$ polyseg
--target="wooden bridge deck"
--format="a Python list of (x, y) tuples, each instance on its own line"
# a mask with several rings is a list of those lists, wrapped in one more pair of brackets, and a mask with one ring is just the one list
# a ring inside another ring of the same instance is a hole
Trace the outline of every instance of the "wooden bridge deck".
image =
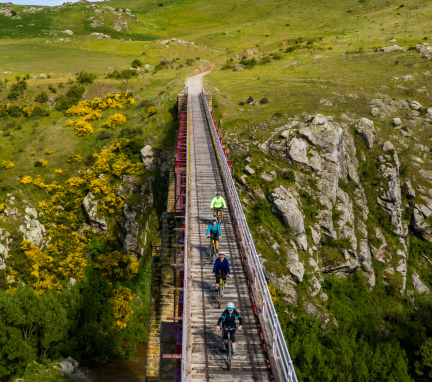
[[(190, 109), (190, 155), (189, 159), (190, 175), (190, 184), (188, 214), (188, 235), (189, 249), (188, 262), (191, 276), (188, 280), (188, 295), (190, 311), (190, 329), (188, 335), (188, 381), (272, 381), (271, 373), (261, 337), (258, 319), (254, 312), (251, 296), (235, 236), (230, 214), (226, 212), (221, 227), (221, 236), (219, 250), (225, 252), (229, 261), (233, 278), (227, 278), (228, 282), (221, 307), (213, 295), (215, 287), (215, 277), (211, 276), (213, 265), (208, 252), (209, 240), (204, 236), (212, 217), (210, 203), (217, 190), (226, 198), (211, 136), (204, 109), (198, 95), (189, 95)], [(231, 370), (227, 372), (226, 352), (219, 349), (218, 345), (221, 338), (221, 331), (216, 330), (217, 320), (226, 307), (226, 302), (234, 302), (237, 310), (242, 315), (245, 327), (236, 333), (237, 341), (237, 354), (233, 356)]]

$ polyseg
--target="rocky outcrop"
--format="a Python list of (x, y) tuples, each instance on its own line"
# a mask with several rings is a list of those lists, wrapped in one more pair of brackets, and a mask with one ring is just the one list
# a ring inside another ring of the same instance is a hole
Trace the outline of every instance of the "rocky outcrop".
[(269, 199), (272, 203), (271, 210), (275, 215), (282, 219), (283, 223), (286, 227), (291, 227), (295, 236), (299, 235), (304, 233), (304, 219), (302, 214), (299, 208), (297, 200), (291, 192), (283, 186), (279, 186), (269, 195)]
[(361, 118), (358, 122), (356, 126), (357, 132), (362, 135), (362, 137), (365, 143), (369, 150), (372, 150), (374, 141), (375, 141), (376, 137), (376, 131), (374, 126), (374, 122), (366, 118)]
[(289, 269), (291, 276), (296, 283), (300, 283), (303, 281), (304, 271), (305, 273), (304, 265), (299, 259), (299, 257), (295, 243), (291, 241), (291, 246), (287, 251), (288, 260), (287, 267)]
[(430, 289), (421, 281), (419, 275), (415, 272), (413, 272), (412, 276), (413, 286), (415, 291), (422, 294), (425, 293), (430, 293)]
[(19, 229), (23, 234), (24, 240), (28, 240), (38, 247), (43, 247), (44, 241), (46, 235), (46, 231), (44, 225), (40, 223), (37, 219), (32, 218), (28, 215), (25, 215), (25, 224), (20, 225)]
[(424, 43), (422, 44), (418, 44), (417, 43), (416, 48), (419, 52), (420, 53), (424, 55), (424, 58), (431, 59), (432, 55), (432, 47), (427, 44), (429, 43)]
[(105, 219), (103, 216), (99, 216), (98, 211), (98, 202), (93, 194), (89, 192), (83, 201), (83, 205), (84, 211), (89, 222), (91, 226), (95, 229), (104, 231), (107, 230), (107, 224)]
[(141, 159), (144, 164), (145, 168), (149, 171), (154, 171), (156, 166), (154, 154), (151, 146), (150, 145), (146, 145), (145, 147), (141, 149), (140, 153)]

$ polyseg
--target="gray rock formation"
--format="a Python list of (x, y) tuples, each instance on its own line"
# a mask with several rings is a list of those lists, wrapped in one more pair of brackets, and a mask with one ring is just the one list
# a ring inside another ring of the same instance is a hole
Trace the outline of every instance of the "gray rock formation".
[(415, 291), (422, 294), (423, 293), (430, 293), (430, 289), (421, 281), (419, 275), (415, 272), (413, 272), (412, 276), (413, 286)]
[(141, 159), (144, 164), (146, 169), (150, 171), (154, 171), (155, 169), (155, 160), (152, 148), (150, 145), (146, 145), (145, 147), (141, 149), (140, 153)]
[(271, 211), (276, 215), (281, 218), (283, 222), (286, 227), (292, 227), (294, 235), (298, 235), (304, 233), (304, 219), (302, 214), (299, 208), (297, 200), (289, 190), (282, 186), (280, 186), (273, 190), (273, 192), (269, 196), (270, 201), (273, 202), (271, 207)]
[(25, 215), (25, 224), (20, 225), (19, 229), (23, 234), (23, 239), (31, 242), (38, 247), (43, 247), (44, 241), (46, 235), (46, 231), (44, 225), (40, 223), (37, 219), (33, 218), (32, 219), (29, 215)]
[(287, 253), (288, 257), (288, 261), (287, 266), (291, 274), (291, 276), (296, 283), (301, 283), (303, 280), (304, 272), (305, 272), (303, 263), (301, 262), (300, 262), (297, 250), (295, 244), (291, 240), (291, 247), (289, 248), (288, 249)]
[(356, 126), (357, 130), (358, 133), (361, 134), (369, 150), (372, 150), (374, 141), (375, 141), (376, 137), (376, 131), (374, 126), (374, 122), (366, 118), (361, 118), (358, 122)]
[(98, 202), (93, 194), (89, 192), (83, 201), (83, 205), (84, 211), (90, 224), (93, 228), (103, 230), (103, 231), (107, 230), (107, 226), (105, 218), (102, 216), (98, 216)]

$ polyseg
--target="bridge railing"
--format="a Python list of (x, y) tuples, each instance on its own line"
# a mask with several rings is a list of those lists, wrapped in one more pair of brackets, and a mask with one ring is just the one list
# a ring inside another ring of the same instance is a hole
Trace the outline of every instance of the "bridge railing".
[[(184, 272), (183, 272), (185, 280), (183, 284), (183, 308), (182, 331), (182, 347), (181, 370), (181, 381), (186, 382), (187, 364), (187, 344), (188, 340), (187, 336), (188, 332), (188, 325), (189, 321), (187, 318), (189, 314), (188, 307), (188, 265), (188, 214), (189, 192), (189, 180), (190, 172), (189, 167), (190, 163), (189, 159), (190, 151), (190, 103), (188, 98), (187, 100), (187, 138), (186, 145), (187, 143), (186, 184), (185, 218), (185, 225), (184, 250), (183, 265)], [(186, 86), (186, 96), (188, 97), (188, 90)]]
[(264, 322), (261, 322), (270, 341), (267, 346), (272, 353), (276, 368), (280, 381), (289, 382), (298, 382), (291, 358), (284, 337), (271, 297), (263, 270), (244, 214), (230, 170), (228, 166), (224, 151), (216, 130), (210, 110), (208, 106), (203, 88), (201, 93), (201, 97), (216, 148), (219, 162), (221, 166), (226, 185), (234, 211), (233, 212), (237, 221), (239, 235), (242, 242), (243, 250), (248, 261), (250, 270), (253, 276), (253, 291), (255, 302), (261, 305), (262, 315)]

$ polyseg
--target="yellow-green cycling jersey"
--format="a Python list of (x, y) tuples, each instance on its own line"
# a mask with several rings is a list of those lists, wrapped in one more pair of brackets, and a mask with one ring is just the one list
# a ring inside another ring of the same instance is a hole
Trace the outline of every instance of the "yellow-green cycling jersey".
[(224, 199), (221, 197), (214, 197), (211, 203), (211, 209), (215, 208), (217, 209), (222, 208), (226, 208), (226, 204)]

